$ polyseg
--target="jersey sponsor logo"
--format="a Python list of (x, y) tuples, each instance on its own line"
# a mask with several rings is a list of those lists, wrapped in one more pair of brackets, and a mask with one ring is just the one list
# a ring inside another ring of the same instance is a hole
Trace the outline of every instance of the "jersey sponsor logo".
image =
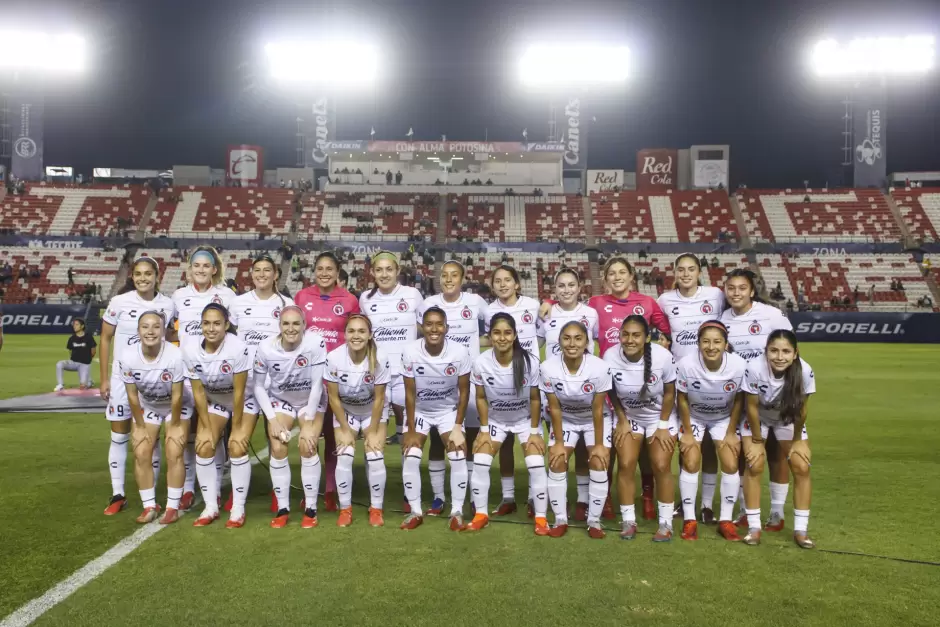
[(259, 332), (254, 330), (245, 331), (244, 337), (242, 338), (245, 343), (251, 345), (256, 345), (268, 338), (268, 334)]
[(470, 320), (473, 316), (472, 311), (468, 308), (470, 307), (465, 306), (461, 311), (461, 317), (466, 320)]
[(679, 308), (678, 306), (674, 306), (671, 311), (671, 315), (676, 316), (678, 316), (680, 312)]
[(397, 303), (396, 307), (398, 311), (403, 313), (408, 311), (409, 309), (409, 304), (403, 299), (402, 299)]
[(373, 339), (378, 342), (389, 341), (408, 341), (409, 339), (408, 335), (409, 329), (407, 328), (400, 328), (378, 327), (373, 334)]
[(445, 399), (449, 396), (451, 390), (437, 390), (429, 388), (423, 388), (417, 391), (417, 400), (424, 401), (431, 401)]
[(468, 335), (458, 335), (454, 336), (450, 335), (446, 335), (448, 340), (460, 345), (469, 346), (471, 337)]
[(700, 311), (704, 314), (710, 314), (712, 313), (714, 309), (710, 303), (706, 301), (701, 304)]
[(232, 373), (233, 369), (230, 363), (226, 360), (227, 361), (223, 361), (220, 367), (220, 372), (227, 375)]
[(594, 392), (595, 388), (594, 384), (590, 382), (585, 382), (582, 386), (582, 392), (586, 394), (590, 394)]
[(748, 328), (748, 332), (752, 335), (757, 335), (761, 333), (762, 328), (759, 322), (753, 321)]
[(645, 309), (640, 305), (636, 305), (633, 309), (633, 314), (641, 316), (645, 315)]
[(194, 336), (201, 335), (201, 320), (195, 320), (193, 321), (188, 321), (183, 331), (188, 335)]
[(162, 382), (170, 382), (172, 378), (171, 374), (168, 370), (164, 369), (160, 377)]
[(374, 382), (374, 378), (372, 374), (366, 373), (362, 378), (362, 382), (367, 385), (372, 385)]
[(732, 381), (729, 381), (724, 384), (723, 389), (726, 392), (733, 392), (737, 387), (736, 383)]
[(334, 305), (332, 310), (334, 314), (338, 316), (342, 316), (345, 312), (345, 310), (341, 303), (338, 303)]
[(764, 350), (759, 348), (751, 349), (742, 349), (735, 346), (735, 354), (747, 361), (763, 356)]
[(532, 323), (534, 319), (531, 313), (527, 310), (522, 314), (522, 319), (523, 323), (527, 324), (531, 324)]
[(295, 362), (297, 367), (299, 368), (303, 368), (307, 366), (309, 362), (305, 356), (301, 355), (296, 358)]
[(680, 345), (685, 346), (692, 346), (697, 344), (697, 331), (682, 330), (675, 335), (674, 341)]
[(615, 343), (619, 341), (619, 334), (620, 336), (619, 328), (615, 327), (609, 327), (605, 333), (605, 339), (611, 343)]
[(604, 307), (604, 311), (607, 313), (612, 313), (613, 309), (613, 306), (609, 304)]
[(529, 403), (528, 399), (519, 400), (521, 399), (507, 400), (493, 399), (490, 403), (490, 407), (491, 411), (500, 411), (505, 412), (520, 411), (526, 409)]
[(561, 349), (560, 344), (554, 344), (552, 347), (552, 354), (554, 355), (558, 355), (561, 351)]
[(456, 367), (452, 364), (448, 364), (445, 368), (443, 373), (447, 376), (454, 376), (457, 372), (457, 371)]
[(698, 403), (693, 403), (690, 407), (699, 413), (710, 414), (719, 414), (727, 412), (728, 408), (724, 405), (714, 405)]

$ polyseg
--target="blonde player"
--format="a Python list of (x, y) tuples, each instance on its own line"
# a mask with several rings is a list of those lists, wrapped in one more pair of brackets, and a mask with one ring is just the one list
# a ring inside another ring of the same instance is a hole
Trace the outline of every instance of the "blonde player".
[(340, 511), (337, 526), (348, 527), (352, 522), (353, 461), (356, 437), (361, 434), (365, 439), (366, 474), (370, 489), (369, 524), (374, 527), (384, 526), (383, 505), (387, 474), (384, 458), (384, 451), (388, 420), (385, 415), (385, 392), (392, 373), (388, 359), (372, 338), (372, 328), (368, 317), (358, 313), (348, 316), (345, 327), (345, 343), (328, 354), (324, 377), (327, 384), (329, 403), (333, 410), (333, 425), (338, 448), (337, 486)]
[(494, 455), (505, 440), (515, 435), (524, 449), (534, 507), (536, 535), (547, 536), (550, 531), (546, 520), (547, 506), (547, 479), (544, 456), (545, 448), (540, 420), (539, 363), (521, 346), (516, 333), (515, 320), (510, 314), (500, 312), (490, 320), (490, 337), (493, 347), (474, 360), (470, 380), (475, 384), (481, 427), (474, 457), (475, 470), (471, 484), (476, 514), (465, 529), (475, 531), (486, 527), (489, 521), (488, 498), (490, 471)]
[(721, 504), (718, 529), (720, 535), (730, 541), (741, 541), (731, 518), (741, 480), (736, 468), (741, 442), (737, 433), (743, 409), (743, 384), (747, 361), (728, 351), (728, 331), (721, 322), (711, 321), (701, 325), (698, 334), (699, 353), (684, 357), (677, 365), (678, 414), (682, 424), (682, 434), (679, 441), (682, 454), (682, 464), (679, 481), (684, 513), (684, 523), (681, 537), (686, 540), (698, 539), (695, 507), (701, 458), (701, 445), (705, 431), (709, 432), (715, 445), (722, 471), (720, 491)]
[(618, 490), (622, 520), (621, 539), (630, 540), (635, 538), (637, 529), (635, 505), (635, 471), (641, 449), (646, 439), (655, 480), (658, 503), (658, 529), (652, 540), (656, 542), (670, 542), (673, 533), (672, 524), (674, 508), (674, 482), (671, 465), (678, 429), (678, 422), (675, 412), (675, 393), (676, 369), (675, 360), (667, 349), (650, 341), (650, 331), (647, 320), (641, 315), (631, 315), (626, 318), (621, 328), (619, 346), (610, 347), (603, 357), (610, 368), (613, 386), (609, 394), (617, 420), (612, 440), (619, 455)]
[[(159, 293), (159, 267), (156, 261), (149, 257), (140, 257), (134, 261), (131, 270), (132, 290), (120, 294), (111, 299), (102, 317), (99, 360), (100, 366), (100, 397), (107, 402), (106, 418), (110, 421), (110, 445), (108, 458), (112, 487), (112, 497), (103, 514), (112, 516), (123, 510), (127, 505), (124, 488), (127, 454), (127, 444), (130, 438), (132, 416), (118, 362), (124, 353), (133, 350), (140, 341), (138, 326), (139, 317), (146, 311), (156, 311), (169, 320), (175, 316), (175, 307), (170, 299)], [(154, 446), (152, 464), (155, 484), (159, 474), (160, 448), (158, 444)]]
[(742, 444), (748, 465), (744, 478), (744, 485), (749, 531), (744, 540), (745, 544), (755, 545), (760, 543), (760, 480), (765, 456), (764, 441), (772, 430), (785, 455), (794, 478), (794, 541), (802, 548), (815, 548), (815, 543), (808, 535), (811, 494), (810, 468), (811, 464), (811, 453), (805, 426), (808, 415), (809, 398), (815, 391), (815, 380), (812, 367), (800, 357), (796, 336), (791, 330), (777, 329), (768, 336), (765, 356), (749, 362), (745, 378), (747, 405), (747, 419), (742, 426)]
[(150, 310), (142, 313), (138, 318), (138, 333), (140, 341), (137, 347), (124, 351), (118, 363), (133, 418), (132, 437), (135, 462), (135, 474), (144, 510), (137, 519), (137, 523), (149, 523), (157, 518), (160, 508), (156, 501), (154, 476), (152, 470), (153, 452), (159, 439), (160, 426), (165, 424), (167, 467), (167, 508), (160, 520), (160, 524), (170, 524), (179, 520), (179, 503), (182, 496), (184, 476), (183, 451), (187, 442), (193, 404), (191, 399), (184, 403), (184, 377), (185, 367), (180, 349), (164, 340), (167, 318), (160, 311)]
[(583, 438), (589, 451), (589, 496), (588, 529), (591, 538), (600, 539), (605, 536), (600, 520), (609, 485), (607, 470), (612, 439), (612, 418), (604, 412), (607, 393), (611, 388), (611, 375), (607, 364), (599, 358), (587, 352), (588, 331), (580, 322), (570, 321), (561, 328), (559, 339), (561, 346), (560, 354), (546, 360), (541, 367), (540, 386), (547, 398), (551, 420), (548, 484), (548, 492), (555, 518), (555, 523), (548, 535), (561, 538), (567, 531), (567, 480), (568, 460), (578, 440)]
[(278, 511), (270, 524), (272, 528), (283, 528), (289, 522), (291, 471), (288, 460), (288, 446), (294, 421), (300, 422), (299, 446), (301, 458), (301, 477), (304, 494), (304, 515), (301, 528), (312, 528), (318, 525), (316, 510), (321, 471), (321, 466), (318, 454), (318, 442), (322, 427), (322, 414), (317, 412), (323, 388), (323, 372), (327, 356), (325, 339), (312, 331), (305, 332), (305, 319), (303, 311), (295, 305), (285, 308), (281, 313), (279, 334), (264, 341), (259, 345), (254, 362), (254, 393), (268, 422), (271, 479), (278, 502)]
[(466, 444), (463, 432), (463, 424), (469, 397), (471, 358), (466, 348), (447, 340), (447, 315), (441, 308), (432, 307), (423, 312), (422, 323), (423, 339), (408, 346), (402, 356), (402, 373), (405, 380), (407, 428), (403, 446), (405, 453), (402, 474), (406, 497), (412, 509), (401, 525), (402, 529), (410, 530), (422, 525), (420, 464), (423, 446), (428, 434), (432, 428), (437, 430), (446, 446), (451, 468), (451, 503), (450, 530), (459, 531), (464, 528), (462, 511), (465, 498), (468, 478), (466, 459)]
[[(203, 340), (183, 346), (182, 351), (192, 389), (197, 415), (202, 416), (196, 427), (196, 470), (204, 502), (205, 509), (194, 523), (196, 527), (207, 526), (219, 518), (218, 474), (221, 470), (216, 454), (226, 423), (231, 420), (234, 427), (240, 430), (244, 419), (254, 423), (258, 409), (251, 392), (250, 369), (250, 350), (234, 333), (227, 308), (218, 303), (209, 303), (204, 309), (201, 323)], [(225, 527), (236, 528), (243, 526), (245, 517), (242, 501), (236, 499)]]

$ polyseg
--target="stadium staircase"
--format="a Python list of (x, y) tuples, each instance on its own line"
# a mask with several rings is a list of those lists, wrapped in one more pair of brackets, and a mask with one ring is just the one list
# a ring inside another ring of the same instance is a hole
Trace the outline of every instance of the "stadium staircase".
[(122, 261), (117, 272), (113, 283), (107, 293), (107, 301), (110, 301), (113, 297), (117, 295), (119, 290), (126, 282), (129, 275), (130, 268), (129, 264)]
[(775, 304), (775, 301), (769, 298), (768, 282), (761, 271), (756, 254), (752, 251), (748, 250), (745, 254), (748, 262), (749, 268), (759, 279), (759, 286), (760, 288), (759, 295), (767, 304)]
[(4, 199), (5, 199), (7, 194), (7, 190), (5, 185), (0, 185), (0, 203), (2, 203)]
[(194, 229), (194, 225), (201, 201), (203, 196), (201, 192), (195, 191), (184, 191), (179, 193), (181, 200), (177, 205), (169, 228), (170, 234), (187, 233), (191, 233)]
[[(435, 241), (444, 244), (447, 242), (447, 227), (449, 222), (448, 209), (448, 200), (449, 196), (446, 194), (439, 194), (439, 208), (437, 229)], [(436, 268), (435, 277), (439, 276)]]
[(145, 242), (147, 234), (147, 227), (150, 223), (151, 217), (159, 201), (158, 194), (152, 192), (141, 215), (138, 227), (133, 238), (135, 242), (142, 244)]
[[(585, 243), (587, 247), (592, 247), (596, 245), (596, 239), (594, 231), (594, 218), (591, 199), (589, 195), (582, 197), (582, 205), (584, 218), (585, 236)], [(593, 260), (589, 261), (589, 269), (592, 289), (595, 295), (603, 294), (603, 282), (601, 279), (601, 270), (596, 255), (591, 254)]]
[(893, 197), (889, 194), (883, 194), (892, 215), (895, 221), (899, 227), (902, 235), (902, 243), (906, 249), (916, 248), (916, 243), (905, 220), (904, 220), (901, 212)]
[(747, 231), (746, 221), (736, 195), (729, 194), (729, 203), (732, 210), (737, 228), (740, 245), (738, 246), (743, 249), (751, 249), (751, 241)]

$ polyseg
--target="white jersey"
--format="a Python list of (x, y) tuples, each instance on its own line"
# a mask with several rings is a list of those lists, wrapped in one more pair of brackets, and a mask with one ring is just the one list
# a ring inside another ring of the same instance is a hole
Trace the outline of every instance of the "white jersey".
[(115, 327), (114, 335), (111, 346), (112, 358), (112, 364), (116, 364), (127, 349), (139, 345), (138, 322), (140, 315), (148, 311), (156, 311), (161, 313), (166, 317), (168, 327), (175, 314), (176, 310), (171, 299), (158, 293), (153, 300), (148, 301), (141, 298), (135, 290), (113, 297), (110, 301), (102, 317), (103, 321)]
[(587, 424), (593, 421), (592, 407), (594, 396), (599, 393), (606, 393), (612, 388), (611, 370), (605, 361), (591, 354), (585, 354), (578, 372), (573, 374), (569, 372), (562, 355), (550, 357), (541, 365), (540, 389), (547, 394), (554, 394), (561, 405), (564, 421), (579, 424)]
[(136, 385), (141, 405), (144, 410), (166, 416), (171, 410), (173, 384), (182, 382), (186, 376), (181, 349), (170, 343), (164, 342), (159, 354), (152, 362), (146, 359), (139, 344), (133, 349), (125, 351), (118, 363), (123, 383)]
[(525, 373), (521, 390), (516, 391), (512, 364), (504, 366), (497, 361), (494, 349), (489, 349), (481, 354), (473, 363), (471, 374), (471, 382), (484, 389), (489, 407), (489, 419), (494, 420), (503, 425), (511, 425), (530, 420), (530, 389), (539, 386), (539, 361), (531, 359)]
[(415, 342), (406, 347), (401, 357), (403, 377), (414, 379), (416, 390), (416, 402), (415, 411), (426, 417), (438, 418), (456, 410), (459, 397), (458, 378), (471, 372), (472, 361), (466, 348), (446, 339), (441, 353), (434, 357), (426, 351), (424, 341)]
[(691, 418), (704, 422), (715, 422), (729, 418), (736, 395), (744, 391), (744, 375), (747, 368), (747, 362), (736, 354), (724, 353), (719, 371), (712, 372), (703, 363), (699, 353), (683, 358), (677, 365), (677, 390), (687, 394)]
[(252, 358), (258, 346), (262, 341), (279, 333), (280, 314), (285, 307), (294, 305), (294, 301), (290, 298), (279, 294), (274, 294), (266, 300), (261, 300), (253, 289), (252, 291), (236, 296), (232, 299), (230, 307), (230, 322), (237, 327), (238, 337), (251, 348)]
[(677, 377), (675, 360), (668, 350), (656, 343), (651, 343), (651, 363), (650, 376), (646, 383), (646, 393), (642, 394), (644, 382), (644, 362), (643, 358), (636, 362), (631, 362), (625, 357), (622, 347), (618, 345), (612, 347), (604, 354), (604, 361), (610, 366), (613, 388), (628, 418), (643, 423), (660, 420), (664, 398), (664, 384), (675, 382)]
[(234, 375), (243, 372), (249, 373), (244, 396), (246, 400), (253, 398), (252, 390), (251, 363), (250, 350), (238, 337), (227, 333), (222, 343), (214, 353), (207, 353), (200, 342), (192, 342), (187, 346), (182, 347), (183, 358), (187, 370), (186, 374), (187, 378), (201, 381), (209, 401), (231, 410), (234, 406)]
[(397, 285), (391, 293), (385, 294), (378, 290), (370, 297), (371, 290), (362, 293), (359, 300), (361, 312), (367, 316), (372, 324), (374, 342), (385, 350), (390, 362), (393, 375), (400, 374), (401, 356), (406, 346), (417, 340), (417, 325), (420, 321), (417, 317), (423, 298), (418, 290), (407, 286)]
[(254, 373), (256, 377), (269, 376), (267, 390), (270, 396), (299, 408), (308, 405), (312, 385), (322, 385), (322, 380), (313, 381), (313, 368), (325, 364), (327, 357), (326, 344), (323, 337), (312, 331), (306, 331), (298, 348), (292, 351), (286, 351), (277, 335), (267, 339), (258, 346), (254, 360)]
[(698, 329), (702, 323), (719, 319), (726, 306), (725, 296), (720, 288), (708, 286), (699, 286), (692, 297), (685, 297), (676, 289), (665, 292), (656, 301), (667, 317), (672, 331), (672, 340), (671, 349), (677, 361), (697, 351)]
[(220, 304), (230, 310), (231, 304), (235, 297), (234, 291), (223, 285), (213, 286), (204, 292), (199, 292), (191, 285), (175, 290), (172, 296), (172, 300), (176, 308), (176, 314), (179, 321), (179, 339), (181, 348), (186, 349), (198, 344), (202, 339), (201, 318), (203, 309), (210, 303)]
[(537, 327), (537, 319), (540, 306), (538, 301), (526, 296), (518, 296), (515, 305), (511, 306), (504, 305), (499, 299), (494, 300), (488, 307), (485, 331), (489, 333), (492, 316), (500, 312), (509, 314), (515, 319), (518, 339), (523, 348), (540, 360)]
[(729, 308), (722, 314), (720, 321), (728, 328), (729, 336), (729, 341), (738, 355), (747, 361), (764, 356), (768, 335), (776, 329), (783, 329), (792, 330), (792, 325), (779, 309), (765, 304), (754, 302), (749, 311), (739, 316), (734, 314), (733, 309)]
[[(745, 377), (745, 392), (759, 396), (759, 417), (762, 423), (782, 423), (779, 411), (780, 396), (784, 385), (784, 377), (779, 378), (774, 375), (767, 360), (764, 357), (748, 362)], [(803, 392), (807, 397), (815, 392), (815, 382), (814, 373), (810, 365), (800, 358), (800, 362), (802, 369)]]
[(562, 327), (570, 321), (577, 321), (584, 325), (588, 332), (588, 352), (594, 354), (594, 340), (597, 336), (598, 328), (598, 315), (595, 309), (583, 303), (578, 303), (574, 309), (570, 311), (563, 310), (557, 303), (552, 306), (548, 320), (539, 320), (537, 326), (537, 336), (545, 340), (545, 352), (546, 358), (560, 354), (560, 347), (559, 338)]
[(446, 301), (441, 293), (424, 299), (418, 313), (419, 322), (424, 312), (431, 307), (438, 307), (446, 312), (448, 326), (447, 339), (455, 343), (466, 347), (472, 359), (480, 353), (480, 323), (488, 320), (488, 307), (485, 301), (478, 295), (467, 292), (461, 292), (460, 297), (454, 302)]
[(369, 373), (369, 363), (367, 358), (358, 364), (353, 363), (350, 357), (347, 344), (343, 344), (328, 353), (324, 375), (325, 381), (337, 384), (339, 396), (345, 412), (350, 415), (367, 417), (372, 415), (372, 407), (375, 396), (374, 389), (376, 385), (388, 385), (391, 375), (390, 363), (387, 356), (381, 348), (377, 352), (375, 373)]

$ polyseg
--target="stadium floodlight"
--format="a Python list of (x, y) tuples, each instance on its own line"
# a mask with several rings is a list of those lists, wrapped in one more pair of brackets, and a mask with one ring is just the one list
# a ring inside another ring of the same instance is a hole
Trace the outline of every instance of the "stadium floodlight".
[(87, 59), (86, 41), (81, 37), (73, 34), (53, 34), (44, 32), (0, 30), (0, 68), (9, 68), (15, 71), (63, 74), (80, 74), (86, 69)]
[(822, 40), (813, 47), (810, 57), (811, 66), (817, 75), (825, 77), (843, 77), (847, 78), (896, 74), (921, 74), (933, 69), (935, 55), (934, 38), (928, 35), (923, 36), (857, 38), (843, 45), (831, 39)]
[(528, 47), (519, 59), (519, 79), (525, 84), (531, 86), (556, 86), (585, 85), (605, 83), (622, 83), (629, 77), (630, 50), (625, 46), (577, 45), (537, 44)]
[(373, 84), (377, 77), (379, 68), (379, 54), (374, 46), (366, 43), (344, 40), (321, 40), (317, 41), (285, 41), (266, 44), (265, 49), (272, 77), (279, 81), (290, 83), (329, 86), (365, 86)]

